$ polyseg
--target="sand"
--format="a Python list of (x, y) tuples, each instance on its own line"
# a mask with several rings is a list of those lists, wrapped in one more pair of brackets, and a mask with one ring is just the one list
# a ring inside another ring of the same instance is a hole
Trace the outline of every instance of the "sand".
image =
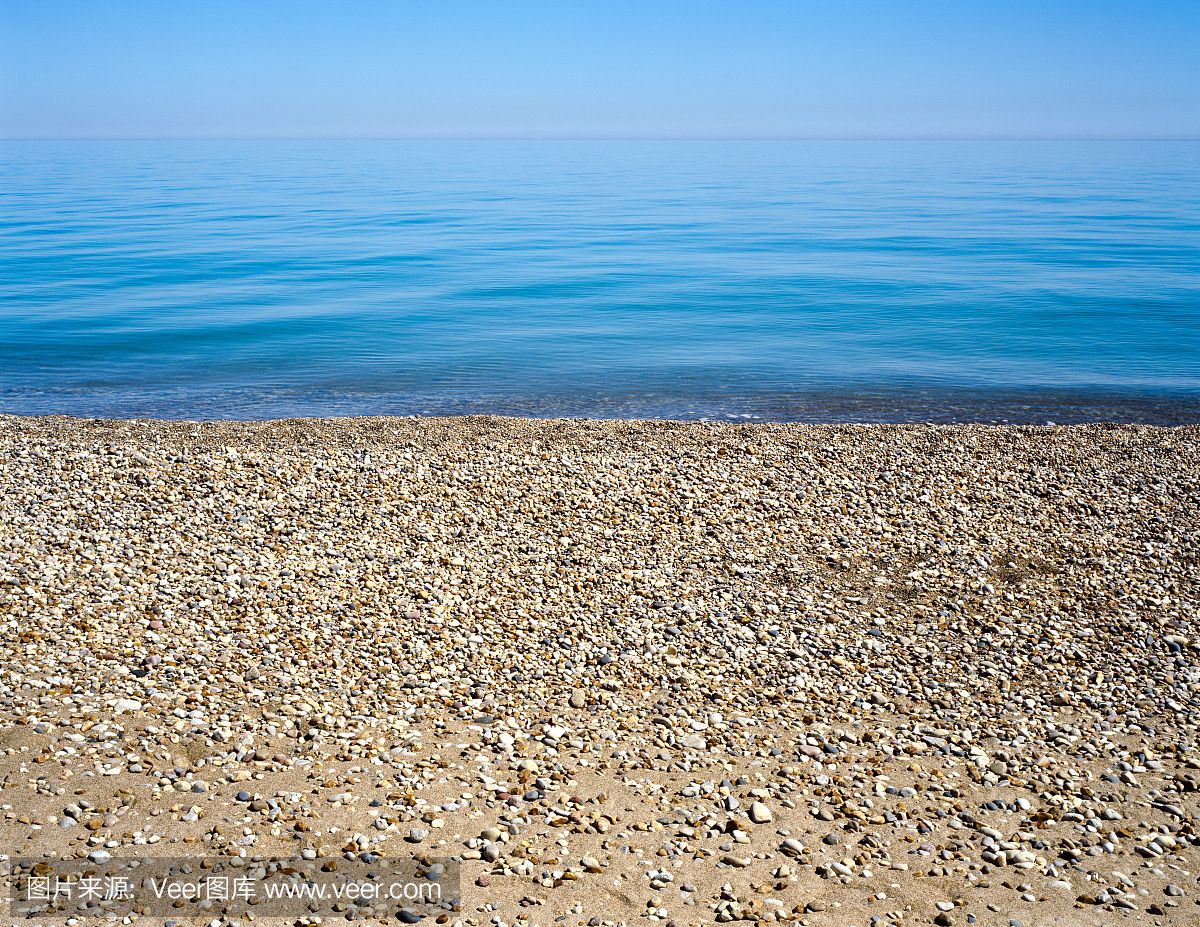
[[(208, 424), (0, 418), (0, 844), (11, 856), (38, 861), (192, 857), (202, 861), (308, 856), (319, 863), (443, 862), (459, 891), (455, 909), (411, 909), (401, 917), (448, 924), (697, 924), (737, 920), (822, 925), (1199, 924), (1200, 706), (1200, 427), (804, 426), (455, 419), (374, 419)], [(396, 911), (362, 905), (324, 918), (396, 923)]]

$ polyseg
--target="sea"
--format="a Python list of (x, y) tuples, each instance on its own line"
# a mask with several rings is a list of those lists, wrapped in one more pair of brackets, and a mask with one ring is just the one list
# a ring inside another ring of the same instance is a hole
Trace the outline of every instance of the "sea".
[(1200, 422), (1200, 141), (121, 140), (0, 142), (0, 413), (116, 418), (259, 419), (372, 415), (460, 415), (809, 422)]

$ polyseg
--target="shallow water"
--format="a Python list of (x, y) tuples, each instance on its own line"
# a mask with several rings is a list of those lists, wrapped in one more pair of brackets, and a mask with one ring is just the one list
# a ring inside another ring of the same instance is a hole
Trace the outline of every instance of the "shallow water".
[(1200, 142), (151, 142), (0, 142), (0, 412), (186, 418), (490, 412), (535, 415), (858, 421), (1200, 421)]

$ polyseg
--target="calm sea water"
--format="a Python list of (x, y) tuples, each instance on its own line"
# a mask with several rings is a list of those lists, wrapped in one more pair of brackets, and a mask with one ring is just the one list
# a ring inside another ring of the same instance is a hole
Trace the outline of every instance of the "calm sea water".
[(0, 412), (126, 417), (216, 418), (486, 412), (531, 415), (809, 420), (1200, 421), (1200, 143), (936, 142), (16, 142), (0, 143)]

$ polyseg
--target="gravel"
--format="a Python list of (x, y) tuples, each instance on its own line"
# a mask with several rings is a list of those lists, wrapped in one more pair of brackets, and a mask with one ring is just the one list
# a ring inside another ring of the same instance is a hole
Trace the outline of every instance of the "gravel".
[(757, 922), (821, 925), (1199, 923), (1200, 685), (1200, 427), (800, 426), (462, 419), (363, 419), (211, 424), (0, 417), (0, 844), (27, 857), (174, 854), (378, 855), (462, 860), (462, 907), (442, 922), (480, 925)]

